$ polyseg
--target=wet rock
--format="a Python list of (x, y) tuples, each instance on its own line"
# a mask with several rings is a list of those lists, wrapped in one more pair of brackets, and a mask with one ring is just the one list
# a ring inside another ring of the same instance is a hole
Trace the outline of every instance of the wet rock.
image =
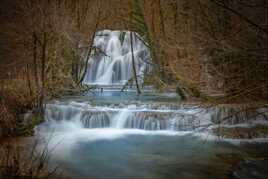
[(268, 137), (268, 126), (258, 125), (257, 126), (249, 127), (218, 127), (213, 129), (213, 132), (217, 135), (225, 138), (238, 139), (247, 139), (260, 138), (264, 138)]

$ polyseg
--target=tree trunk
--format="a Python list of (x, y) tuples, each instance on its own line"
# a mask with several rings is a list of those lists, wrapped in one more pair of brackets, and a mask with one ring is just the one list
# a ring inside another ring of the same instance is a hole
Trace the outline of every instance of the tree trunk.
[(43, 111), (43, 104), (45, 89), (45, 66), (46, 56), (47, 40), (47, 35), (45, 31), (43, 34), (43, 37), (42, 49), (41, 66), (41, 78), (42, 84), (39, 105), (39, 109), (42, 115)]
[[(96, 31), (97, 28), (94, 30), (94, 31), (93, 35), (92, 35), (90, 44), (87, 51), (86, 56), (85, 68), (81, 77), (78, 82), (78, 85), (80, 85), (84, 79), (88, 68), (88, 64), (90, 56), (92, 50), (93, 42), (94, 44), (94, 39)], [(97, 27), (97, 24), (96, 26)]]
[(90, 44), (86, 54), (86, 57), (85, 70), (84, 70), (82, 75), (78, 82), (78, 84), (79, 86), (82, 82), (86, 74), (88, 67), (89, 57), (91, 53), (93, 44), (94, 42), (95, 34), (99, 25), (100, 21), (100, 17), (101, 13), (100, 7), (98, 7), (98, 13), (96, 22), (93, 34), (92, 33)]
[(163, 35), (164, 39), (166, 35), (165, 30), (164, 18), (163, 11), (161, 5), (161, 0), (158, 0), (158, 4), (160, 19), (160, 27), (161, 31), (160, 29), (161, 32), (159, 32)]
[[(37, 96), (40, 94), (38, 94), (39, 92), (39, 86), (38, 71), (37, 56), (37, 38), (35, 32), (33, 34), (33, 68), (35, 83)], [(37, 102), (38, 104), (38, 101)]]
[(32, 98), (32, 88), (30, 76), (30, 71), (29, 64), (27, 64), (26, 68), (27, 82), (29, 90), (29, 93)]
[(135, 61), (133, 47), (133, 32), (130, 32), (130, 38), (131, 48), (132, 62), (133, 74), (135, 81), (138, 95), (139, 94), (141, 94), (141, 93), (138, 82), (136, 70), (135, 63)]

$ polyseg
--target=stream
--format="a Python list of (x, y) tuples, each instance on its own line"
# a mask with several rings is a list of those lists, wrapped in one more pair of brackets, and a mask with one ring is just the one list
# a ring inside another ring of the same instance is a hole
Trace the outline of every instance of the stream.
[[(52, 166), (59, 166), (68, 177), (76, 179), (86, 179), (90, 178), (99, 179), (205, 179), (213, 178), (222, 179), (264, 179), (268, 178), (268, 143), (266, 139), (257, 139), (247, 140), (229, 139), (217, 137), (213, 132), (212, 128), (218, 125), (217, 121), (226, 116), (225, 111), (220, 112), (216, 108), (209, 109), (192, 104), (180, 104), (180, 97), (171, 92), (165, 93), (157, 93), (152, 88), (144, 87), (142, 95), (137, 95), (135, 88), (128, 88), (123, 93), (118, 86), (125, 84), (132, 76), (132, 57), (130, 49), (130, 32), (125, 32), (104, 30), (97, 33), (94, 42), (94, 46), (98, 47), (105, 55), (96, 52), (90, 56), (87, 73), (83, 83), (89, 85), (100, 85), (101, 88), (78, 95), (67, 96), (48, 102), (45, 109), (45, 121), (36, 128), (36, 137), (48, 142), (43, 144), (51, 151), (50, 161)], [(133, 48), (135, 59), (135, 66), (139, 77), (138, 82), (142, 85), (144, 74), (150, 72), (151, 68), (147, 63), (150, 59), (149, 50), (138, 38), (135, 33)], [(242, 122), (236, 119), (232, 121), (236, 124)]]
[(268, 162), (267, 158), (268, 142), (253, 140), (249, 142), (241, 140), (230, 140), (219, 138), (211, 133), (210, 129), (213, 125), (213, 111), (196, 106), (177, 104), (178, 97), (172, 93), (158, 93), (146, 92), (138, 96), (135, 91), (122, 92), (114, 91), (96, 91), (77, 96), (65, 97), (47, 104), (46, 111), (46, 122), (41, 124), (36, 130), (39, 137), (48, 139), (48, 149), (53, 150), (51, 160), (53, 166), (60, 166), (66, 175), (72, 178), (109, 178), (113, 179), (124, 178), (139, 178), (146, 179), (187, 178), (230, 178), (238, 179), (268, 178)]

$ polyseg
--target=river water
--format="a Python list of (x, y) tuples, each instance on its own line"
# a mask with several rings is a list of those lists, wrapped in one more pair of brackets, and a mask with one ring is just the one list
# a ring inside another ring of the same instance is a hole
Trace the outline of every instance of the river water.
[[(206, 179), (214, 178), (221, 179), (231, 178), (236, 179), (251, 179), (255, 178), (264, 179), (268, 178), (268, 164), (267, 160), (268, 143), (261, 139), (251, 141), (223, 139), (219, 138), (212, 133), (212, 129), (217, 125), (219, 120), (227, 115), (224, 109), (220, 112), (216, 109), (208, 109), (195, 105), (180, 104), (180, 99), (175, 93), (157, 93), (150, 89), (143, 89), (142, 95), (137, 95), (135, 89), (128, 88), (126, 92), (122, 92), (118, 89), (108, 89), (107, 86), (123, 85), (133, 77), (133, 64), (130, 43), (130, 32), (105, 30), (97, 32), (94, 42), (95, 52), (89, 56), (88, 71), (83, 83), (89, 85), (99, 85), (107, 87), (101, 90), (97, 90), (74, 96), (66, 96), (60, 99), (52, 101), (46, 104), (45, 121), (35, 129), (37, 137), (48, 141), (47, 147), (51, 153), (51, 166), (59, 166), (68, 177), (76, 179), (86, 179), (90, 178), (103, 179)], [(133, 48), (135, 65), (139, 83), (142, 84), (144, 75), (151, 71), (149, 51), (144, 43), (139, 40), (138, 34), (134, 33)], [(243, 121), (243, 116), (241, 121), (233, 118), (232, 122), (239, 125), (239, 122)]]
[(267, 159), (268, 143), (261, 140), (247, 142), (242, 140), (231, 140), (221, 139), (212, 134), (210, 130), (213, 126), (213, 111), (193, 105), (183, 105), (178, 103), (179, 98), (173, 93), (162, 93), (145, 92), (141, 95), (137, 95), (135, 91), (121, 92), (113, 91), (95, 92), (86, 93), (78, 96), (72, 96), (53, 101), (47, 104), (46, 113), (46, 122), (40, 125), (36, 130), (39, 137), (49, 140), (48, 148), (52, 151), (51, 163), (55, 166), (59, 166), (70, 178), (108, 178), (112, 179), (125, 178), (157, 179), (176, 178), (188, 179), (203, 178), (231, 178), (238, 179), (268, 178), (268, 163)]

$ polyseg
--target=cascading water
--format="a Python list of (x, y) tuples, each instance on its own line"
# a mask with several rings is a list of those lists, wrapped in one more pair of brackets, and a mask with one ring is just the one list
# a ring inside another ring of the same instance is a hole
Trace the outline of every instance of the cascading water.
[[(88, 65), (88, 69), (87, 73), (83, 82), (84, 84), (105, 85), (124, 85), (128, 80), (132, 78), (133, 74), (132, 63), (132, 57), (130, 45), (130, 31), (116, 31), (104, 30), (96, 33), (93, 46), (97, 49), (91, 54)], [(138, 34), (134, 33), (133, 43), (133, 47), (136, 71), (138, 79), (141, 84), (144, 74), (149, 71), (149, 67), (148, 63), (150, 60), (150, 54), (148, 48), (144, 44), (138, 37)]]
[[(264, 111), (261, 109), (255, 113), (249, 114), (250, 113), (239, 114), (239, 116), (232, 116), (227, 119), (229, 120), (219, 121), (231, 115), (229, 114), (235, 110), (240, 110), (242, 109), (230, 108), (224, 108), (224, 107), (207, 110), (203, 108), (192, 106), (169, 105), (155, 102), (152, 104), (142, 104), (133, 102), (128, 104), (117, 103), (114, 100), (114, 104), (98, 105), (83, 101), (84, 102), (61, 102), (60, 101), (52, 103), (46, 105), (45, 116), (48, 125), (53, 127), (53, 125), (60, 123), (65, 123), (72, 124), (80, 129), (108, 128), (113, 129), (137, 129), (155, 131), (200, 131), (209, 131), (215, 127), (219, 126), (226, 127), (250, 125), (248, 123), (252, 126), (257, 125), (260, 123), (264, 124), (265, 118), (264, 116), (257, 116), (256, 113)], [(46, 127), (44, 129), (50, 129)]]
[[(111, 128), (120, 129), (125, 128), (129, 129), (156, 130), (185, 131), (191, 131), (217, 123), (224, 124), (217, 120), (229, 115), (225, 110), (210, 112), (199, 113), (196, 115), (192, 113), (197, 111), (193, 105), (188, 109), (178, 107), (174, 108), (167, 105), (155, 108), (149, 105), (145, 106), (141, 104), (133, 104), (133, 101), (141, 102), (142, 98), (149, 100), (151, 104), (157, 105), (161, 100), (166, 100), (160, 95), (155, 97), (148, 95), (141, 96), (141, 95), (133, 97), (130, 93), (109, 93), (101, 92), (101, 96), (94, 92), (94, 98), (98, 101), (105, 102), (109, 101), (108, 107), (101, 104), (96, 104), (84, 102), (56, 103), (47, 104), (46, 111), (46, 119), (48, 122), (63, 121), (67, 121), (83, 128)], [(96, 33), (93, 45), (94, 49), (89, 58), (88, 70), (84, 79), (83, 83), (87, 84), (106, 85), (123, 85), (133, 76), (132, 55), (130, 36), (131, 32), (127, 31), (118, 31), (104, 30)], [(143, 75), (150, 70), (149, 61), (150, 63), (150, 54), (148, 49), (136, 33), (133, 32), (134, 36), (133, 41), (133, 47), (136, 71), (140, 84), (143, 79)], [(116, 100), (121, 99), (120, 103), (128, 102), (120, 107), (114, 106)], [(174, 99), (173, 103), (178, 104), (178, 99), (169, 94), (169, 100)], [(242, 122), (234, 117), (230, 119), (233, 123)], [(203, 110), (199, 108), (198, 110)]]
[[(46, 122), (40, 125), (37, 131), (43, 137), (49, 141), (44, 143), (46, 149), (53, 152), (51, 159), (53, 164), (60, 165), (67, 173), (65, 174), (71, 178), (79, 178), (83, 179), (92, 178), (109, 178), (113, 179), (124, 178), (158, 179), (169, 178), (183, 178), (187, 179), (204, 178), (216, 178), (223, 173), (227, 173), (227, 179), (230, 175), (229, 173), (231, 164), (222, 165), (222, 157), (228, 156), (233, 158), (245, 155), (244, 146), (241, 153), (238, 147), (219, 142), (211, 142), (210, 139), (220, 139), (215, 136), (211, 136), (208, 132), (210, 127), (221, 121), (217, 120), (229, 115), (229, 110), (223, 108), (219, 108), (212, 110), (207, 110), (203, 108), (192, 105), (181, 105), (177, 103), (153, 101), (156, 99), (163, 96), (158, 95), (154, 98), (145, 95), (136, 100), (123, 96), (125, 102), (120, 101), (120, 95), (117, 100), (108, 95), (101, 96), (108, 91), (100, 92), (96, 91), (93, 98), (88, 96), (67, 98), (47, 104), (45, 112)], [(258, 161), (257, 165), (250, 170), (248, 168), (235, 171), (235, 173), (241, 173), (241, 176), (233, 179), (245, 179), (244, 170), (248, 176), (248, 173), (267, 172), (267, 164), (263, 159)], [(263, 147), (263, 146), (250, 146), (248, 150), (257, 149), (267, 155), (268, 145)], [(235, 123), (242, 122), (234, 117), (231, 121)], [(215, 171), (215, 177), (211, 177), (212, 175), (211, 171)], [(167, 177), (161, 174), (164, 173), (168, 173)], [(125, 92), (130, 95), (131, 91)], [(241, 115), (241, 119), (247, 119), (243, 117)], [(259, 177), (263, 179), (268, 177)], [(255, 178), (255, 176), (247, 178)]]
[(119, 128), (124, 128), (125, 124), (127, 120), (130, 115), (130, 113), (128, 109), (126, 108), (124, 109), (119, 112), (118, 113), (118, 114), (114, 116), (112, 120), (113, 120), (113, 122), (112, 127)]
[(162, 106), (153, 107), (149, 105), (136, 105), (132, 104), (122, 108), (113, 106), (93, 106), (88, 103), (84, 102), (81, 103), (75, 102), (68, 103), (64, 102), (56, 102), (58, 103), (48, 104), (46, 110), (46, 117), (47, 121), (57, 121), (59, 122), (66, 121), (74, 123), (82, 128), (106, 128), (129, 129), (133, 129), (152, 130), (156, 131), (159, 130), (182, 131), (192, 131), (196, 129), (200, 129), (207, 126), (210, 122), (210, 116), (200, 115), (195, 115), (195, 113), (199, 113), (200, 109), (191, 109), (179, 108), (173, 109), (172, 107)]
[[(57, 101), (46, 104), (45, 115), (46, 121), (37, 127), (37, 133), (49, 141), (44, 144), (46, 150), (55, 152), (51, 158), (53, 162), (62, 166), (71, 178), (109, 178), (113, 179), (124, 178), (159, 179), (168, 178), (216, 178), (226, 173), (229, 178), (230, 164), (221, 167), (222, 159), (216, 160), (220, 156), (225, 156), (229, 154), (233, 157), (237, 149), (226, 144), (220, 145), (209, 141), (205, 142), (196, 136), (203, 137), (207, 140), (209, 134), (213, 134), (214, 128), (220, 126), (238, 125), (251, 119), (252, 125), (263, 119), (258, 120), (255, 113), (251, 114), (235, 115), (225, 122), (220, 119), (228, 117), (232, 111), (241, 109), (218, 108), (208, 109), (193, 105), (182, 105), (178, 103), (179, 98), (173, 94), (155, 93), (144, 90), (140, 96), (134, 91), (119, 92), (107, 90), (84, 93), (80, 96), (65, 97)], [(122, 85), (132, 77), (132, 64), (129, 40), (129, 33), (127, 31), (123, 45), (119, 39), (121, 31), (106, 31), (97, 32), (94, 45), (101, 49), (102, 54), (91, 54), (88, 72), (83, 83), (102, 85)], [(135, 37), (134, 43), (135, 63), (138, 75), (142, 76), (150, 68), (143, 60), (150, 60), (147, 48)], [(213, 177), (211, 171), (215, 170), (217, 174)], [(263, 151), (267, 152), (268, 145)], [(255, 168), (252, 173), (256, 176)], [(209, 135), (213, 139), (218, 137)], [(243, 172), (240, 178), (244, 178)], [(264, 147), (253, 147), (260, 149)], [(259, 113), (265, 111), (255, 111)], [(224, 155), (220, 155), (225, 150)], [(222, 172), (222, 168), (227, 170)]]

